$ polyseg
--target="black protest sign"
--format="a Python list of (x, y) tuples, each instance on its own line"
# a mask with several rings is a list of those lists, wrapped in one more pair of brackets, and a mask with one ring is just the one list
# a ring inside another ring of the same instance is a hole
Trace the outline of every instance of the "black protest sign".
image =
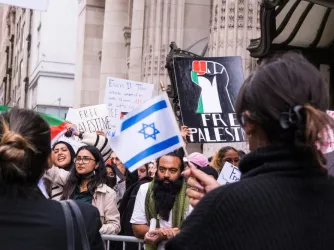
[(190, 137), (190, 142), (195, 143), (211, 143), (234, 142), (240, 142), (245, 141), (244, 132), (241, 128), (237, 120), (235, 110), (235, 104), (238, 93), (243, 81), (241, 57), (198, 58), (185, 58), (179, 57), (174, 59), (174, 69), (175, 77), (180, 104), (182, 122), (191, 129), (192, 133)]

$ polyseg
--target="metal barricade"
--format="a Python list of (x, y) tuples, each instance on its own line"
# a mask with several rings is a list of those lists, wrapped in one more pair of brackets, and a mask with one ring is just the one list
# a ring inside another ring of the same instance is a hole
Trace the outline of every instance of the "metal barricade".
[(142, 245), (144, 242), (144, 241), (135, 237), (129, 236), (111, 235), (101, 235), (104, 242), (106, 242), (106, 250), (110, 250), (110, 242), (123, 242), (123, 250), (125, 250), (126, 244), (127, 243), (138, 243), (138, 250), (140, 250), (142, 249)]

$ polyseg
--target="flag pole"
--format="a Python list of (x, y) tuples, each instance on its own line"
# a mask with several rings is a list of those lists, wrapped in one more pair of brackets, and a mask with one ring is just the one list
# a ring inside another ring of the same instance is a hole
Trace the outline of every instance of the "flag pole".
[[(160, 82), (160, 86), (162, 91), (166, 96), (166, 88), (163, 82), (161, 81)], [(183, 139), (183, 145), (182, 147), (184, 151), (186, 158), (188, 158), (188, 153), (186, 147), (186, 145)], [(176, 119), (174, 115), (174, 120), (177, 125), (178, 125)]]

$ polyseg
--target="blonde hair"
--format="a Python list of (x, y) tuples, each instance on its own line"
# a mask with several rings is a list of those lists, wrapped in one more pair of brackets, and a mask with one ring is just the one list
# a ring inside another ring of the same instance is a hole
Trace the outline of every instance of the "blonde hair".
[(228, 151), (232, 150), (236, 152), (238, 155), (238, 151), (235, 148), (230, 146), (228, 146), (221, 148), (214, 156), (212, 162), (212, 167), (216, 169), (216, 171), (220, 172), (223, 167), (224, 163), (223, 164), (223, 159)]

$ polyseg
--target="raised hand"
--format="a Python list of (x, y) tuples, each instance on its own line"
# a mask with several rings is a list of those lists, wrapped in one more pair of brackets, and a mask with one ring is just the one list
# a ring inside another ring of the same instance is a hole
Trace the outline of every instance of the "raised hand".
[(192, 206), (196, 206), (199, 201), (204, 197), (204, 195), (213, 190), (219, 187), (220, 185), (213, 177), (204, 173), (203, 171), (199, 170), (194, 167), (189, 168), (183, 172), (183, 176), (187, 178), (188, 179), (187, 181), (188, 187), (186, 191), (187, 194), (190, 199), (190, 203)]

